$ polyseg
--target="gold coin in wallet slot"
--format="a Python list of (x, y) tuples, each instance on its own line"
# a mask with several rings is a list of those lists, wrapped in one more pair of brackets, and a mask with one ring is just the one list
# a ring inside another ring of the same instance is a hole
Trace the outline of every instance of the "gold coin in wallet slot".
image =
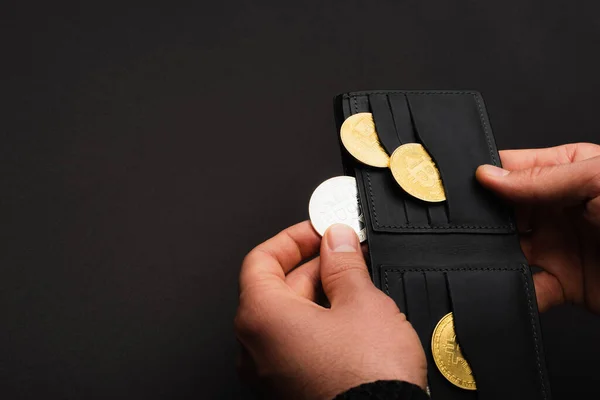
[(435, 364), (443, 376), (451, 383), (461, 388), (469, 390), (476, 390), (476, 384), (470, 367), (463, 355), (456, 339), (452, 312), (443, 317), (438, 323), (433, 332), (431, 343), (432, 354)]
[(396, 149), (390, 158), (390, 168), (393, 176), (397, 183), (409, 194), (421, 200), (428, 202), (440, 202), (446, 200), (445, 192), (441, 178), (438, 170), (430, 156), (422, 145), (417, 143), (409, 143), (400, 146)]
[(330, 225), (338, 223), (349, 225), (355, 231), (359, 238), (360, 242), (366, 241), (366, 229), (363, 216), (359, 202), (357, 187), (355, 178), (348, 176), (338, 176), (329, 179), (321, 183), (313, 192), (309, 202), (309, 215), (311, 223), (315, 230), (322, 236)]
[(376, 131), (374, 121), (371, 113), (357, 113), (347, 118), (343, 123), (340, 130), (340, 135), (342, 143), (347, 151), (355, 158), (359, 161), (369, 166), (385, 168), (389, 166), (389, 157), (385, 150), (381, 146), (378, 135)]

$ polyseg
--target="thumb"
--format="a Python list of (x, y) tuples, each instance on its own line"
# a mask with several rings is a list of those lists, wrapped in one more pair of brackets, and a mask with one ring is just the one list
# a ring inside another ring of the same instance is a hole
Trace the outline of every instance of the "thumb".
[(334, 224), (324, 234), (320, 252), (321, 262), (321, 280), (323, 289), (333, 308), (337, 304), (350, 302), (361, 296), (364, 292), (375, 289), (366, 266), (358, 238), (352, 227), (342, 224)]
[(484, 165), (479, 167), (476, 172), (476, 176), (480, 183), (500, 195), (513, 201), (530, 202), (556, 202), (566, 205), (573, 205), (586, 203), (595, 199), (600, 195), (600, 156), (585, 160), (567, 164), (529, 168), (520, 170), (509, 171), (490, 165)]

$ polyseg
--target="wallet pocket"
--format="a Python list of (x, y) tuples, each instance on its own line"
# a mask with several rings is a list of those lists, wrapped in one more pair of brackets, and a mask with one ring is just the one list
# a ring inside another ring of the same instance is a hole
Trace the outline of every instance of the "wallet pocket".
[(474, 233), (512, 233), (514, 229), (509, 212), (506, 207), (476, 182), (474, 174), (477, 167), (483, 164), (501, 165), (496, 149), (482, 99), (477, 92), (361, 92), (344, 95), (342, 107), (344, 118), (360, 112), (372, 113), (378, 135), (383, 146), (389, 155), (399, 146), (408, 143), (421, 143), (437, 165), (445, 189), (447, 201), (440, 203), (427, 203), (412, 197), (403, 191), (394, 180), (389, 170), (366, 167), (361, 167), (357, 179), (364, 188), (367, 209), (370, 214), (373, 231), (397, 233), (424, 233), (428, 232), (445, 233), (465, 232)]
[[(433, 398), (464, 399), (477, 399), (536, 398), (541, 392), (546, 399), (547, 390), (541, 352), (541, 345), (533, 285), (527, 266), (520, 264), (462, 265), (454, 267), (435, 268), (391, 266), (381, 266), (381, 289), (394, 299), (418, 333), (428, 359), (428, 378)], [(445, 379), (434, 364), (431, 349), (431, 339), (434, 328), (443, 316), (453, 312), (456, 334), (464, 355), (471, 366), (477, 387), (476, 392), (460, 389)], [(523, 362), (536, 359), (535, 363)]]

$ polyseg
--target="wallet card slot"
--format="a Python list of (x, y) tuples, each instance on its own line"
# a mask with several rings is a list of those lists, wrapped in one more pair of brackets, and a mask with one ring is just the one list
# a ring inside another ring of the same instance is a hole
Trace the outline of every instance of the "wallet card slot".
[(447, 286), (447, 277), (446, 272), (426, 272), (425, 274), (428, 292), (429, 302), (430, 306), (431, 320), (430, 329), (432, 333), (436, 321), (438, 321), (451, 310), (451, 306)]
[[(398, 135), (405, 137), (410, 141), (404, 143), (418, 143), (422, 144), (414, 121), (408, 100), (406, 95), (402, 95), (403, 101), (402, 103), (398, 95), (389, 95), (390, 98), (395, 97), (395, 105), (393, 109), (396, 120), (402, 120), (404, 128), (402, 130), (398, 130)], [(447, 208), (446, 202), (438, 203), (425, 203), (421, 202), (427, 208), (429, 223), (432, 226), (447, 226), (448, 221)]]
[(431, 350), (431, 337), (437, 322), (451, 310), (450, 302), (446, 279), (446, 273), (440, 272), (410, 270), (404, 273), (402, 269), (391, 268), (384, 270), (384, 292), (392, 298), (416, 330), (426, 355), (428, 366), (428, 385), (433, 399), (467, 400), (477, 400), (477, 393), (460, 389), (449, 382), (439, 371), (435, 366)]
[[(409, 143), (418, 143), (409, 109), (408, 104), (404, 95), (388, 96), (387, 94), (369, 94), (369, 102), (379, 139), (386, 152), (390, 155), (401, 145)], [(406, 214), (406, 223), (419, 226), (447, 224), (447, 218), (444, 204), (429, 204), (413, 198), (409, 195), (402, 193), (404, 198), (404, 206)]]
[[(462, 350), (473, 371), (480, 399), (485, 400), (514, 398), (525, 399), (546, 399), (550, 397), (541, 348), (541, 339), (537, 333), (539, 329), (532, 281), (524, 266), (509, 267), (470, 269), (448, 272), (448, 284), (454, 317), (456, 334)], [(535, 360), (535, 362), (523, 362), (523, 360)], [(500, 382), (510, 382), (510, 384), (497, 384)]]
[(397, 136), (402, 144), (411, 143), (419, 143), (415, 134), (413, 124), (405, 94), (391, 94), (387, 96), (395, 125)]
[[(431, 219), (429, 215), (427, 206), (424, 206), (421, 201), (413, 198), (405, 193), (403, 193), (404, 201), (406, 210), (407, 218), (407, 226), (421, 226), (430, 227), (431, 223)], [(397, 184), (395, 181), (394, 183), (396, 186)]]
[(372, 112), (374, 122), (376, 127), (377, 135), (382, 146), (389, 156), (403, 143), (399, 138), (388, 100), (387, 96), (384, 94), (373, 94), (369, 96), (369, 101)]
[(371, 110), (369, 104), (369, 99), (367, 95), (360, 95), (356, 96), (353, 96), (349, 99), (352, 112), (351, 115), (353, 114), (365, 112), (371, 112)]
[[(344, 97), (341, 101), (341, 107), (344, 120), (345, 119), (349, 116), (353, 114), (352, 109), (350, 97)], [(337, 121), (339, 126), (338, 125), (338, 129), (341, 125), (343, 121)]]
[(492, 195), (476, 182), (474, 174), (478, 166), (484, 164), (498, 164), (498, 159), (482, 115), (480, 100), (475, 96), (466, 93), (453, 95), (439, 94), (424, 95), (420, 94), (408, 94), (407, 97), (415, 126), (416, 135), (434, 160), (440, 173), (446, 193), (449, 221), (451, 226), (468, 226), (486, 228), (509, 228), (509, 216), (504, 209)]
[[(406, 315), (417, 332), (422, 343), (427, 343), (428, 339), (427, 334), (429, 330), (430, 322), (429, 303), (425, 275), (423, 272), (405, 272), (403, 278), (406, 301)], [(430, 349), (424, 346), (425, 352), (430, 354)]]
[(448, 219), (447, 210), (445, 202), (440, 203), (433, 203), (429, 205), (427, 210), (429, 217), (430, 225), (435, 226), (448, 226)]
[(386, 274), (384, 278), (384, 283), (383, 287), (386, 294), (392, 298), (402, 313), (408, 316), (408, 311), (406, 305), (406, 294), (404, 288), (404, 278), (402, 273), (397, 273), (395, 274)]
[(438, 321), (451, 311), (451, 307), (447, 283), (447, 276), (446, 272), (425, 272), (426, 279), (430, 313), (430, 324), (426, 336), (427, 342), (422, 345), (430, 351), (427, 352), (428, 372), (428, 380), (430, 388), (431, 397), (435, 399), (449, 399), (472, 400), (478, 399), (476, 392), (466, 391), (453, 385), (443, 376), (435, 365), (431, 350), (431, 338)]
[[(386, 230), (386, 228), (396, 226), (420, 226), (429, 227), (429, 220), (427, 209), (421, 205), (419, 201), (410, 197), (400, 188), (388, 170), (373, 170), (364, 172), (366, 183), (367, 204), (372, 218), (373, 229), (377, 231)], [(382, 197), (394, 200), (375, 205), (377, 199)]]

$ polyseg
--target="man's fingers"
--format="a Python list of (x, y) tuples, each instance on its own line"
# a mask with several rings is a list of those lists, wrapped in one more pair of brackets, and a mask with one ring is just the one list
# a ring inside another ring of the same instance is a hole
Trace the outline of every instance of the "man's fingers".
[(272, 238), (261, 244), (251, 251), (246, 257), (242, 265), (240, 276), (240, 289), (242, 290), (247, 285), (259, 280), (276, 278), (282, 281), (285, 279), (285, 275), (303, 260), (315, 255), (318, 251), (321, 240), (308, 221), (305, 221), (284, 230)]
[(285, 281), (291, 289), (299, 295), (312, 301), (316, 301), (320, 286), (320, 256), (302, 265), (292, 271), (286, 276)]
[(539, 167), (555, 165), (567, 164), (595, 157), (600, 155), (600, 146), (589, 143), (576, 143), (547, 148), (535, 149), (506, 150), (500, 151), (500, 157), (504, 168), (511, 171)]
[(275, 258), (281, 266), (284, 273), (287, 273), (305, 259), (313, 256), (318, 252), (321, 240), (319, 236), (312, 227), (309, 221), (303, 221), (284, 230), (272, 238), (259, 245), (255, 250), (259, 251)]
[(599, 196), (587, 202), (584, 216), (585, 215), (588, 220), (595, 226), (600, 230), (600, 196)]
[(553, 275), (545, 271), (542, 271), (533, 275), (533, 279), (535, 287), (539, 312), (543, 312), (554, 306), (559, 305), (565, 302), (565, 296), (561, 285), (558, 279)]
[(333, 308), (338, 304), (354, 300), (366, 292), (375, 289), (371, 281), (364, 259), (358, 238), (353, 229), (346, 225), (336, 224), (329, 228), (324, 235), (321, 247), (321, 280), (323, 289)]
[(500, 195), (514, 201), (533, 203), (558, 202), (565, 205), (574, 205), (587, 202), (600, 195), (600, 156), (586, 160), (567, 164), (540, 167), (511, 171), (505, 170), (489, 165), (480, 166), (477, 170), (476, 175), (480, 183)]

